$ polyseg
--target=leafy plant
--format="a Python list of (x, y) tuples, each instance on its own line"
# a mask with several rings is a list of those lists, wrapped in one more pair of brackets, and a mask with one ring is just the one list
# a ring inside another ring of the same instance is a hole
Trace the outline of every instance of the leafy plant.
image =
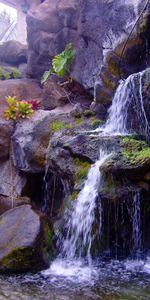
[(33, 113), (32, 105), (28, 103), (29, 102), (22, 100), (24, 101), (18, 101), (16, 102), (17, 114), (18, 112), (17, 117), (20, 118), (29, 118)]
[(64, 50), (64, 51), (59, 54), (53, 58), (52, 63), (52, 68), (44, 73), (42, 77), (41, 82), (43, 84), (47, 81), (52, 74), (62, 77), (66, 76), (69, 72), (70, 66), (75, 56), (75, 51), (73, 48), (73, 47), (72, 43), (69, 43)]
[(33, 110), (37, 110), (39, 108), (40, 102), (41, 101), (37, 100), (33, 99), (35, 100), (25, 100), (30, 104), (31, 104)]
[(8, 110), (7, 108), (4, 112), (4, 117), (8, 120), (16, 120), (20, 118), (26, 119), (24, 118), (30, 118), (32, 114), (33, 114), (35, 109), (37, 109), (40, 102), (37, 100), (26, 100), (18, 101), (16, 97), (17, 96), (10, 97), (12, 96), (8, 96), (7, 98), (6, 96), (6, 101), (8, 105)]

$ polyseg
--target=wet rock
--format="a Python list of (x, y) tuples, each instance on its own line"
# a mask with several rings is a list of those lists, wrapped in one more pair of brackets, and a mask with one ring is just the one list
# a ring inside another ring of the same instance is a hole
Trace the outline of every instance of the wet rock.
[(123, 141), (121, 141), (121, 150), (120, 152), (115, 154), (109, 159), (101, 166), (101, 170), (106, 174), (110, 174), (116, 177), (117, 178), (121, 178), (125, 180), (125, 178), (127, 178), (132, 181), (138, 182), (139, 180), (143, 179), (146, 174), (148, 173), (150, 166), (150, 147), (144, 142), (128, 138)]
[(3, 214), (0, 218), (0, 233), (1, 237), (0, 242), (0, 272), (19, 272), (36, 271), (44, 267), (48, 267), (49, 261), (49, 254), (52, 254), (52, 250), (53, 244), (51, 238), (51, 231), (49, 223), (47, 219), (43, 216), (39, 216), (32, 210), (30, 205), (24, 205), (14, 208)]
[(0, 60), (1, 62), (5, 62), (9, 64), (16, 65), (18, 65), (22, 63), (26, 63), (27, 61), (27, 46), (24, 45), (17, 41), (8, 41), (0, 45)]

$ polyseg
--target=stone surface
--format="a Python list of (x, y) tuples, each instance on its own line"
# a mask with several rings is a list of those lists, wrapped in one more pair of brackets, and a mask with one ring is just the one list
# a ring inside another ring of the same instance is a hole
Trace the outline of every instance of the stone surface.
[(44, 84), (43, 91), (43, 105), (46, 110), (50, 110), (55, 108), (57, 107), (64, 106), (68, 101), (65, 91), (52, 79), (50, 79)]
[(10, 120), (9, 122), (4, 120), (5, 119), (0, 118), (0, 161), (3, 160), (7, 159), (9, 157), (10, 149), (10, 144), (11, 136), (13, 132), (14, 128), (13, 124)]
[(30, 12), (27, 18), (28, 40), (29, 44), (28, 67), (28, 72), (32, 77), (40, 76), (50, 65), (52, 57), (62, 51), (68, 42), (73, 42), (76, 50), (76, 58), (73, 70), (73, 77), (87, 88), (92, 89), (96, 80), (99, 80), (99, 76), (101, 71), (101, 66), (103, 63), (103, 59), (108, 50), (114, 49), (114, 48), (118, 42), (127, 37), (131, 27), (127, 26), (136, 19), (136, 11), (137, 5), (134, 1), (129, 3), (125, 2), (123, 3), (118, 0), (106, 1), (107, 0), (101, 1), (92, 0), (83, 1), (79, 0), (75, 1), (57, 0), (59, 1), (45, 0), (34, 12)]
[(18, 65), (22, 63), (26, 63), (27, 61), (27, 46), (24, 45), (17, 41), (8, 41), (0, 45), (0, 60), (1, 62), (5, 62), (9, 64), (16, 65)]
[(21, 174), (13, 165), (13, 161), (9, 159), (10, 160), (5, 161), (0, 163), (0, 175), (1, 173), (0, 180), (0, 195), (7, 196), (15, 199), (16, 197), (21, 196), (23, 190), (25, 186), (27, 181), (25, 175)]
[(14, 198), (13, 196), (12, 200), (10, 196), (9, 197), (3, 196), (0, 195), (0, 215), (1, 215), (5, 212), (17, 206), (23, 205), (26, 204), (30, 204), (31, 201), (30, 200), (28, 197), (20, 197)]
[(1, 235), (0, 244), (0, 272), (19, 272), (34, 271), (42, 268), (48, 265), (49, 251), (53, 249), (51, 249), (52, 243), (50, 234), (51, 233), (48, 221), (43, 219), (32, 210), (30, 205), (22, 205), (22, 206), (12, 209), (5, 213), (0, 217), (0, 237)]

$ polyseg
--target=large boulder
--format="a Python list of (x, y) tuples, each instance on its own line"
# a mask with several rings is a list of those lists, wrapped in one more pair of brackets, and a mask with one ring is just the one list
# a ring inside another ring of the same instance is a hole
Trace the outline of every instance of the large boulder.
[(17, 66), (22, 63), (26, 63), (27, 61), (27, 46), (24, 45), (17, 41), (8, 41), (0, 45), (0, 61), (3, 62), (13, 65), (17, 65)]
[(34, 11), (30, 11), (27, 17), (27, 23), (29, 50), (28, 57), (28, 73), (34, 77), (40, 77), (45, 70), (49, 68), (53, 56), (61, 52), (65, 47), (68, 42), (73, 42), (76, 49), (76, 58), (73, 70), (73, 76), (82, 84), (87, 88), (93, 89), (95, 81), (99, 80), (101, 68), (105, 56), (109, 49), (114, 49), (117, 43), (127, 36), (131, 28), (131, 23), (136, 19), (137, 5), (135, 1), (125, 2), (123, 3), (119, 0), (104, 1), (88, 0), (84, 2), (80, 0), (73, 1), (62, 0), (58, 1), (52, 0), (46, 0)]
[(17, 272), (36, 271), (47, 266), (48, 266), (50, 254), (52, 254), (53, 243), (51, 237), (51, 231), (48, 220), (43, 217), (38, 215), (32, 210), (30, 205), (22, 205), (22, 206), (12, 209), (5, 213), (0, 217), (0, 237), (1, 235), (0, 244), (0, 272)]
[[(73, 105), (65, 105), (67, 106), (57, 108), (53, 110), (49, 111), (40, 110), (36, 111), (34, 115), (28, 120), (22, 120), (17, 123), (15, 131), (12, 137), (13, 160), (14, 164), (19, 170), (30, 173), (37, 173), (45, 171), (45, 167), (47, 163), (47, 149), (53, 135), (56, 134), (55, 142), (57, 140), (59, 143), (59, 138), (56, 133), (61, 132), (63, 141), (65, 141), (65, 136), (64, 138), (66, 132), (73, 136), (75, 131), (90, 129), (94, 122), (94, 117), (84, 117), (83, 113), (78, 116), (72, 116), (73, 109)], [(84, 145), (82, 143), (82, 149), (84, 149)]]

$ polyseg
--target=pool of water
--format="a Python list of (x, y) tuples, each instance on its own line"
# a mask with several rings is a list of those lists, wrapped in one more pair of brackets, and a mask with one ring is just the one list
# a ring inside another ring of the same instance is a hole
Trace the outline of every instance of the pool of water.
[(29, 300), (33, 299), (36, 300), (91, 300), (101, 299), (106, 300), (145, 300), (150, 299), (150, 260), (145, 261), (127, 260), (123, 262), (115, 261), (103, 261), (95, 263), (90, 266), (86, 266), (82, 261), (71, 262), (58, 259), (54, 261), (49, 269), (34, 275), (29, 274), (24, 276), (0, 276), (0, 300), (10, 299), (11, 300), (20, 300), (18, 299)]

